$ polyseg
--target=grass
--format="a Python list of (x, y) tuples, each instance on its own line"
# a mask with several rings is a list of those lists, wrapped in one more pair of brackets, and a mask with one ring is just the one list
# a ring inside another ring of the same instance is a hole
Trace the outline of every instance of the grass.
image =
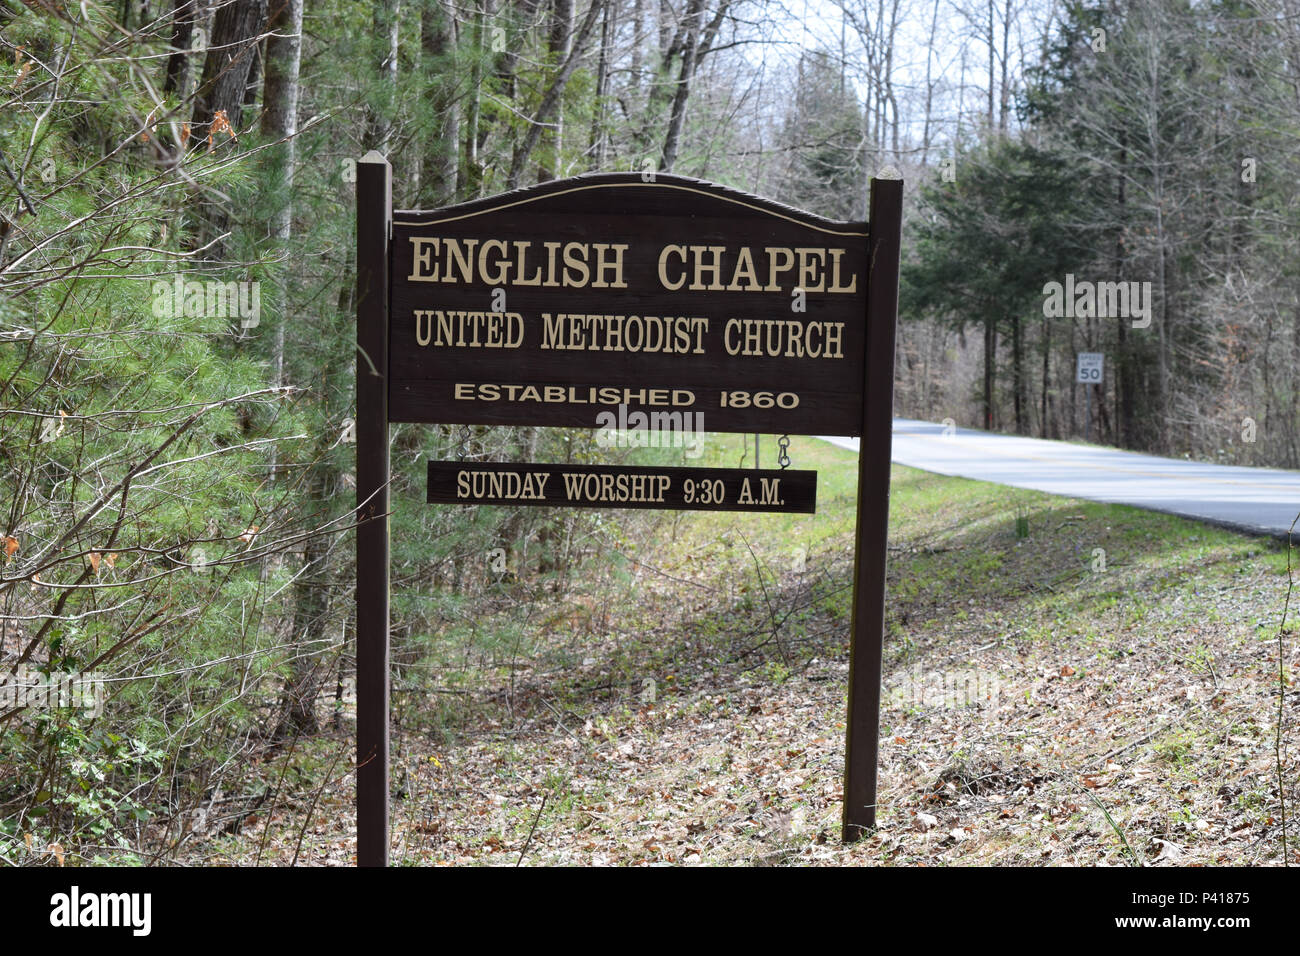
[[(394, 763), (404, 760), (404, 798), (394, 803), (395, 856), (405, 862), (513, 863), (532, 863), (999, 864), (1172, 862), (1220, 864), (1279, 863), (1278, 801), (1271, 742), (1276, 701), (1276, 626), (1285, 589), (1286, 551), (1273, 543), (1157, 513), (1068, 499), (895, 467), (892, 473), (879, 833), (847, 849), (838, 843), (857, 456), (814, 439), (794, 438), (790, 466), (819, 471), (818, 514), (621, 513), (612, 520), (609, 549), (560, 597), (522, 581), (504, 600), (474, 610), (473, 628), (511, 651), (477, 659), (445, 636), (431, 635), (427, 671), (458, 692), (404, 708)], [(353, 851), (347, 783), (338, 783), (309, 825), (303, 858), (346, 862)], [(733, 467), (753, 461), (742, 436), (711, 436), (699, 465)], [(1296, 786), (1296, 756), (1290, 754), (1284, 778)], [(775, 462), (775, 442), (768, 437), (762, 462)]]

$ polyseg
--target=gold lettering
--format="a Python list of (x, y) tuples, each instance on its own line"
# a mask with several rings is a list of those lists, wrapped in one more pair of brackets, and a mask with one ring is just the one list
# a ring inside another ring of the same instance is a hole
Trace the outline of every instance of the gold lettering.
[[(706, 290), (715, 291), (725, 289), (721, 282), (722, 256), (726, 250), (726, 246), (690, 246), (694, 259), (694, 280), (688, 287), (692, 291)], [(709, 273), (712, 281), (707, 285), (703, 284), (702, 280), (705, 273)], [(713, 262), (707, 264), (703, 261), (706, 253), (711, 254)]]
[[(774, 292), (781, 291), (781, 285), (778, 281), (778, 274), (790, 271), (793, 267), (795, 258), (791, 249), (784, 247), (765, 247), (765, 251), (769, 257), (769, 283), (763, 291)], [(784, 264), (778, 266), (777, 259), (779, 255)]]
[[(681, 289), (686, 280), (685, 271), (686, 247), (679, 245), (668, 245), (663, 248), (659, 257), (658, 269), (661, 285), (672, 292)], [(680, 277), (674, 282), (667, 277), (667, 261), (670, 254), (675, 254), (681, 261), (681, 270)]]
[[(590, 271), (586, 261), (587, 249), (586, 244), (572, 242), (566, 244), (563, 249), (563, 259), (565, 266), (563, 281), (564, 287), (584, 287), (588, 284), (590, 277)], [(570, 274), (571, 269), (576, 271), (582, 277), (579, 279), (571, 279)]]
[(799, 285), (805, 292), (821, 292), (824, 288), (824, 273), (826, 249), (800, 247), (795, 250), (799, 261), (798, 269)]
[(785, 353), (787, 357), (804, 357), (804, 351), (802, 339), (805, 326), (799, 322), (792, 322), (788, 328), (788, 336), (787, 345)]
[(556, 260), (557, 252), (562, 243), (554, 241), (548, 241), (543, 244), (547, 251), (547, 278), (543, 285), (547, 287), (555, 287), (561, 284), (556, 278)]
[[(489, 239), (481, 245), (478, 258), (478, 267), (480, 278), (491, 286), (502, 285), (509, 281), (510, 269), (510, 264), (506, 257), (508, 252), (508, 247), (504, 241), (496, 239)], [(488, 258), (489, 250), (494, 248), (500, 249), (500, 258), (496, 260), (497, 270), (493, 275), (489, 275), (489, 267)]]
[(429, 282), (438, 281), (438, 271), (432, 260), (432, 256), (437, 252), (440, 240), (436, 238), (410, 237), (413, 248), (413, 256), (412, 271), (408, 277), (408, 281), (420, 281)]
[(583, 327), (588, 320), (588, 316), (577, 314), (568, 314), (568, 349), (581, 349), (585, 347), (583, 338), (585, 331)]
[[(823, 345), (822, 341), (820, 337), (822, 331), (820, 323), (810, 323), (805, 327), (804, 332), (807, 342), (806, 350), (809, 357), (816, 358), (820, 357)], [(813, 340), (815, 332), (819, 335), (817, 344), (815, 346)]]
[[(539, 286), (543, 284), (543, 269), (539, 264), (532, 278), (525, 278), (525, 268), (526, 254), (530, 243), (526, 241), (514, 241), (516, 252), (515, 272), (516, 276), (515, 283), (522, 286)], [(544, 245), (549, 246), (558, 244), (547, 243)]]
[[(727, 291), (764, 291), (758, 278), (750, 247), (741, 247), (731, 281), (727, 287)], [(742, 276), (746, 279), (746, 283), (741, 286), (740, 281)]]
[[(441, 281), (451, 283), (460, 282), (473, 283), (473, 251), (480, 241), (476, 239), (460, 240), (447, 238), (445, 244), (449, 257), (460, 270), (462, 276), (458, 279), (452, 274), (450, 268)], [(462, 241), (466, 246), (462, 254)]]
[(554, 314), (542, 312), (543, 322), (543, 339), (541, 349), (553, 349), (562, 350), (566, 348), (563, 339), (563, 325), (564, 313)]
[[(414, 310), (416, 344), (422, 346), (428, 346), (432, 337), (432, 322), (429, 318), (430, 310)], [(438, 315), (441, 319), (441, 311)]]
[[(593, 245), (596, 250), (596, 278), (591, 284), (591, 288), (626, 288), (627, 284), (623, 279), (623, 253), (628, 248), (628, 244), (608, 244), (598, 243)], [(615, 280), (611, 283), (605, 280), (604, 274), (612, 268)], [(606, 262), (606, 250), (614, 250), (614, 262)]]
[(850, 285), (846, 287), (840, 286), (840, 259), (844, 254), (846, 250), (842, 248), (829, 249), (832, 261), (831, 272), (832, 281), (828, 291), (832, 293), (852, 293), (856, 291), (856, 273), (852, 274)]
[(724, 347), (728, 354), (735, 355), (739, 353), (740, 349), (740, 344), (733, 344), (732, 337), (733, 331), (739, 333), (742, 325), (741, 320), (733, 318), (728, 320), (724, 328)]
[(844, 323), (840, 322), (826, 323), (829, 328), (826, 333), (826, 349), (828, 358), (843, 358), (842, 343), (842, 335)]

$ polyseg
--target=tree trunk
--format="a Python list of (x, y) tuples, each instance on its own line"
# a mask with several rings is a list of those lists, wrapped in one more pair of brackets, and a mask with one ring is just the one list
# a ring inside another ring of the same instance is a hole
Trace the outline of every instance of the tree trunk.
[(986, 128), (991, 132), (994, 128), (994, 107), (996, 82), (995, 61), (995, 39), (994, 0), (987, 0), (987, 34), (988, 56), (988, 79)]
[[(198, 146), (206, 141), (210, 150), (234, 141), (240, 126), (242, 108), (248, 92), (248, 82), (265, 20), (265, 0), (235, 0), (218, 9), (214, 19), (202, 75), (194, 96), (190, 142)], [(225, 232), (229, 211), (217, 205), (200, 207), (197, 225), (198, 245), (210, 244), (208, 254), (213, 260), (223, 256), (222, 244), (214, 241)]]
[(391, 148), (393, 104), (397, 74), (399, 46), (400, 0), (375, 0), (373, 10), (372, 29), (379, 46), (376, 52), (376, 69), (382, 81), (381, 95), (368, 111), (367, 124), (364, 139), (364, 151), (375, 149), (387, 156)]
[[(257, 54), (257, 40), (262, 32), (266, 11), (266, 0), (234, 0), (218, 9), (213, 24), (203, 71), (194, 99), (193, 134), (196, 141), (209, 137), (214, 119), (222, 112), (231, 132), (238, 132), (250, 71)], [(220, 145), (221, 138), (229, 138), (226, 132), (220, 131), (212, 135), (212, 145)]]
[(1043, 341), (1042, 352), (1042, 374), (1040, 408), (1040, 437), (1044, 439), (1050, 438), (1049, 429), (1049, 411), (1048, 402), (1050, 373), (1051, 331), (1051, 320), (1044, 316), (1042, 324), (1043, 330), (1042, 337)]
[(588, 171), (598, 171), (603, 169), (606, 161), (608, 138), (606, 127), (606, 101), (608, 96), (609, 76), (609, 56), (615, 27), (615, 11), (612, 4), (605, 4), (603, 12), (593, 115), (589, 143)]
[(472, 199), (478, 196), (481, 184), (482, 172), (478, 159), (478, 141), (481, 106), (482, 68), (481, 50), (483, 41), (484, 17), (481, 2), (475, 8), (472, 30), (472, 61), (463, 137), (462, 169), (458, 180), (463, 199)]
[[(324, 637), (329, 601), (328, 547), (331, 539), (329, 535), (317, 534), (308, 538), (304, 553), (303, 567), (295, 582), (293, 591), (294, 611), (290, 643), (297, 649), (291, 663), (292, 671), (282, 707), (284, 715), (276, 732), (278, 738), (299, 734), (310, 735), (320, 730), (314, 707), (328, 669), (323, 662), (320, 645)], [(310, 481), (311, 499), (323, 501), (327, 492), (323, 469), (317, 466)]]
[[(302, 20), (302, 0), (270, 0), (267, 26), (272, 35), (267, 40), (261, 133), (265, 139), (272, 142), (283, 140), (278, 146), (271, 146), (268, 153), (272, 170), (272, 179), (280, 191), (280, 199), (272, 216), (271, 234), (279, 248), (287, 251), (292, 232), (293, 190), (295, 172)], [(273, 350), (274, 380), (277, 385), (284, 385), (285, 318), (288, 314), (288, 276), (294, 274), (293, 268), (284, 268), (275, 291), (279, 307), (273, 310), (276, 326)], [(275, 449), (273, 445), (272, 470), (273, 481), (275, 472)]]
[(196, 8), (197, 0), (174, 0), (172, 20), (172, 33), (170, 43), (172, 51), (168, 56), (165, 81), (163, 87), (164, 93), (177, 95), (178, 99), (184, 97), (188, 80), (189, 61), (193, 39), (193, 30), (197, 17)]
[[(1133, 449), (1138, 444), (1134, 429), (1137, 388), (1134, 357), (1128, 340), (1126, 321), (1120, 321), (1117, 325), (1117, 350), (1118, 354), (1116, 383), (1118, 392), (1118, 423), (1121, 446)], [(1123, 281), (1125, 269), (1125, 252), (1122, 228), (1116, 228), (1113, 281)], [(1117, 220), (1120, 224), (1126, 221), (1126, 196), (1125, 175), (1121, 172), (1116, 175), (1116, 190)], [(1121, 131), (1121, 145), (1117, 169), (1122, 171), (1127, 165), (1125, 142), (1126, 133)]]
[(1098, 411), (1099, 424), (1098, 435), (1098, 443), (1114, 442), (1110, 419), (1107, 408), (1107, 403), (1104, 390), (1100, 384), (1093, 384), (1091, 387), (1095, 395)]
[(455, 37), (454, 7), (445, 0), (427, 0), (421, 11), (421, 50), (424, 61), (424, 75), (431, 88), (430, 100), (437, 127), (425, 149), (420, 184), (420, 206), (426, 208), (438, 207), (455, 201), (457, 190), (457, 153), (459, 137), (459, 111), (455, 95), (455, 74), (449, 60)]
[(269, 139), (286, 139), (286, 154), (290, 179), (292, 175), (292, 162), (295, 151), (294, 140), (297, 130), (297, 112), (299, 96), (299, 79), (301, 55), (302, 0), (269, 0), (267, 28), (270, 35), (267, 40), (261, 131)]
[(1009, 57), (1009, 38), (1013, 15), (1012, 0), (1004, 0), (1003, 27), (1000, 76), (1001, 86), (999, 104), (999, 131), (1002, 136), (1006, 136), (1008, 132), (1008, 121), (1010, 101), (1010, 85), (1008, 81)]
[(515, 149), (507, 182), (508, 189), (519, 188), (524, 168), (550, 118), (559, 110), (561, 98), (566, 85), (576, 67), (579, 58), (603, 5), (608, 0), (593, 0), (573, 41), (566, 60), (553, 78), (521, 143)]
[(695, 70), (697, 37), (705, 0), (689, 0), (685, 24), (685, 36), (679, 73), (670, 111), (670, 118), (662, 149), (659, 170), (670, 173), (676, 160), (681, 130), (684, 122), (686, 102), (689, 96), (690, 83)]
[(991, 318), (986, 318), (984, 324), (984, 369), (983, 392), (983, 408), (984, 428), (992, 431), (993, 423), (993, 395), (996, 340), (995, 325), (995, 320)]
[(931, 134), (933, 119), (933, 106), (934, 82), (932, 78), (932, 63), (937, 35), (937, 22), (940, 0), (935, 0), (934, 4), (927, 48), (927, 63), (926, 67), (924, 120), (922, 136), (922, 149), (921, 162), (923, 166), (928, 164), (928, 153), (931, 142)]
[[(556, 71), (564, 64), (570, 53), (571, 30), (574, 7), (573, 0), (552, 0), (551, 21), (548, 34), (548, 50), (550, 63)], [(562, 163), (564, 110), (561, 103), (556, 106), (554, 121), (545, 127), (541, 139), (541, 152), (537, 174), (539, 182), (545, 182), (556, 178)]]
[(632, 43), (631, 75), (628, 83), (633, 95), (639, 92), (641, 83), (641, 76), (643, 67), (642, 54), (642, 34), (645, 16), (643, 5), (644, 0), (634, 0)]
[(1023, 322), (1019, 316), (1015, 315), (1012, 319), (1013, 324), (1012, 335), (1013, 359), (1013, 396), (1015, 429), (1017, 434), (1024, 434), (1025, 392), (1025, 382), (1023, 352)]

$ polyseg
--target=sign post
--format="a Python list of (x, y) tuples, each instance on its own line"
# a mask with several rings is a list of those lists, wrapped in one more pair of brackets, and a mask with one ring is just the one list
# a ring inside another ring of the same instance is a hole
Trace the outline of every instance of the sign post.
[(1082, 352), (1077, 354), (1077, 366), (1076, 381), (1084, 385), (1085, 403), (1085, 441), (1090, 441), (1090, 414), (1092, 395), (1089, 386), (1099, 385), (1103, 379), (1104, 371), (1104, 353), (1094, 353)]
[(389, 241), (391, 226), (391, 167), (383, 156), (373, 150), (358, 162), (356, 183), (357, 223), (356, 487), (357, 491), (356, 631), (357, 665), (357, 830), (359, 866), (386, 866), (389, 858), (389, 470), (390, 464), (388, 399), (389, 283)]
[[(372, 152), (358, 164), (357, 548), (358, 864), (385, 865), (388, 853), (389, 422), (570, 427), (651, 431), (861, 435), (842, 837), (852, 841), (875, 825), (878, 739), (902, 180), (872, 180), (869, 223), (834, 221), (718, 185), (665, 174), (590, 174), (433, 211), (392, 211), (389, 164)], [(429, 503), (795, 512), (814, 511), (816, 472), (787, 470), (783, 438), (779, 470), (428, 462)]]
[(875, 827), (882, 667), (896, 322), (901, 235), (902, 180), (872, 180), (869, 204), (868, 293), (864, 321), (867, 331), (867, 357), (862, 394), (863, 431), (860, 441), (853, 598), (842, 833), (844, 841), (853, 841)]

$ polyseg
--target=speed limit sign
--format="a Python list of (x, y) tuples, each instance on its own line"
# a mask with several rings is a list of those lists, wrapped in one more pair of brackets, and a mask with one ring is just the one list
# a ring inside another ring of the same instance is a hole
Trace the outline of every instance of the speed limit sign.
[(1076, 381), (1085, 384), (1099, 384), (1103, 379), (1104, 353), (1077, 353), (1077, 372)]

